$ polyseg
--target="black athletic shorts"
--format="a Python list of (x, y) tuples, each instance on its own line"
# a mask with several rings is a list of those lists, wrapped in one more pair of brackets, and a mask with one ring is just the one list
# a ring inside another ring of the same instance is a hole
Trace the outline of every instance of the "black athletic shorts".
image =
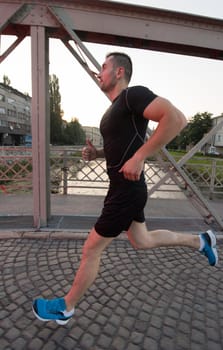
[(98, 219), (95, 225), (95, 229), (97, 233), (104, 237), (115, 237), (119, 235), (122, 231), (127, 231), (133, 221), (140, 222), (145, 222), (144, 209), (147, 199), (147, 187), (144, 180), (144, 176), (138, 181), (132, 181), (126, 180), (122, 178), (116, 179), (111, 179), (109, 189), (104, 201), (104, 206), (101, 215)]

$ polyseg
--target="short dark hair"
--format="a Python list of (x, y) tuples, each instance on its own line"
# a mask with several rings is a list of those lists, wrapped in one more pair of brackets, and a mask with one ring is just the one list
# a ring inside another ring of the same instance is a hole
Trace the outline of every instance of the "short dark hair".
[(132, 63), (131, 59), (127, 54), (120, 52), (111, 52), (106, 55), (106, 58), (111, 57), (115, 58), (114, 59), (114, 63), (115, 67), (124, 67), (125, 71), (125, 78), (128, 83), (129, 83), (130, 80), (132, 75)]

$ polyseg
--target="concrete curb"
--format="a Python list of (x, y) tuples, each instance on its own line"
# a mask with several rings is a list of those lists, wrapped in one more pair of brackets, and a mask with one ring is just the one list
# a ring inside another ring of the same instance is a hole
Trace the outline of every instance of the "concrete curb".
[[(79, 240), (84, 240), (87, 238), (89, 231), (75, 231), (71, 230), (59, 231), (40, 230), (36, 231), (10, 231), (1, 231), (0, 229), (0, 240), (13, 239), (26, 239), (47, 240), (75, 240), (81, 239)], [(127, 234), (123, 233), (122, 233), (115, 239), (124, 240), (128, 240)], [(223, 239), (223, 234), (218, 234), (217, 232), (217, 237), (218, 241)], [(183, 232), (189, 234), (192, 232)]]

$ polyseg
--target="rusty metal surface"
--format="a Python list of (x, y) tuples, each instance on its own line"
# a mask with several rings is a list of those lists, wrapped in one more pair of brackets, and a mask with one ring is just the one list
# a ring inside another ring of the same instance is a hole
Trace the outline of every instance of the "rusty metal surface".
[(221, 33), (223, 32), (223, 20), (173, 11), (153, 8), (140, 5), (136, 5), (95, 0), (91, 1), (30, 1), (0, 1), (0, 29), (3, 34), (9, 34), (19, 36), (24, 34), (29, 35), (29, 31), (30, 27), (39, 25), (47, 27), (49, 36), (64, 39), (69, 37), (61, 24), (52, 12), (53, 8), (68, 14), (73, 23), (73, 30), (75, 30), (81, 40), (100, 43), (162, 51), (219, 59), (223, 58), (222, 50), (223, 40)]

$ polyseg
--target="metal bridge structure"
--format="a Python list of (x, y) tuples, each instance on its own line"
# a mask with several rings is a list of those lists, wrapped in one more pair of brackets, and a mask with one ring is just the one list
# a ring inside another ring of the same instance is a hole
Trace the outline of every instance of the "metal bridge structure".
[[(98, 84), (95, 74), (100, 70), (100, 65), (86, 47), (83, 42), (117, 45), (124, 47), (128, 47), (201, 57), (217, 60), (223, 60), (223, 20), (155, 8), (110, 1), (90, 0), (43, 1), (27, 0), (20, 1), (14, 0), (0, 1), (0, 34), (7, 35), (16, 35), (16, 40), (0, 55), (0, 62), (6, 59), (11, 52), (29, 35), (31, 39), (32, 91), (32, 133), (33, 181), (33, 221), (36, 228), (47, 226), (50, 215), (49, 150), (49, 130), (50, 126), (48, 81), (49, 71), (49, 38), (55, 38), (60, 39), (66, 47), (94, 81)], [(183, 165), (222, 126), (218, 124), (187, 154), (177, 163), (163, 146), (162, 151), (169, 163), (166, 175), (157, 183), (156, 187), (165, 181), (168, 177), (174, 179), (180, 186), (183, 181), (186, 194), (196, 205), (204, 219), (223, 228), (222, 220), (218, 216), (183, 170)], [(162, 156), (158, 156), (158, 159), (162, 165)], [(155, 187), (150, 190), (151, 194)]]

